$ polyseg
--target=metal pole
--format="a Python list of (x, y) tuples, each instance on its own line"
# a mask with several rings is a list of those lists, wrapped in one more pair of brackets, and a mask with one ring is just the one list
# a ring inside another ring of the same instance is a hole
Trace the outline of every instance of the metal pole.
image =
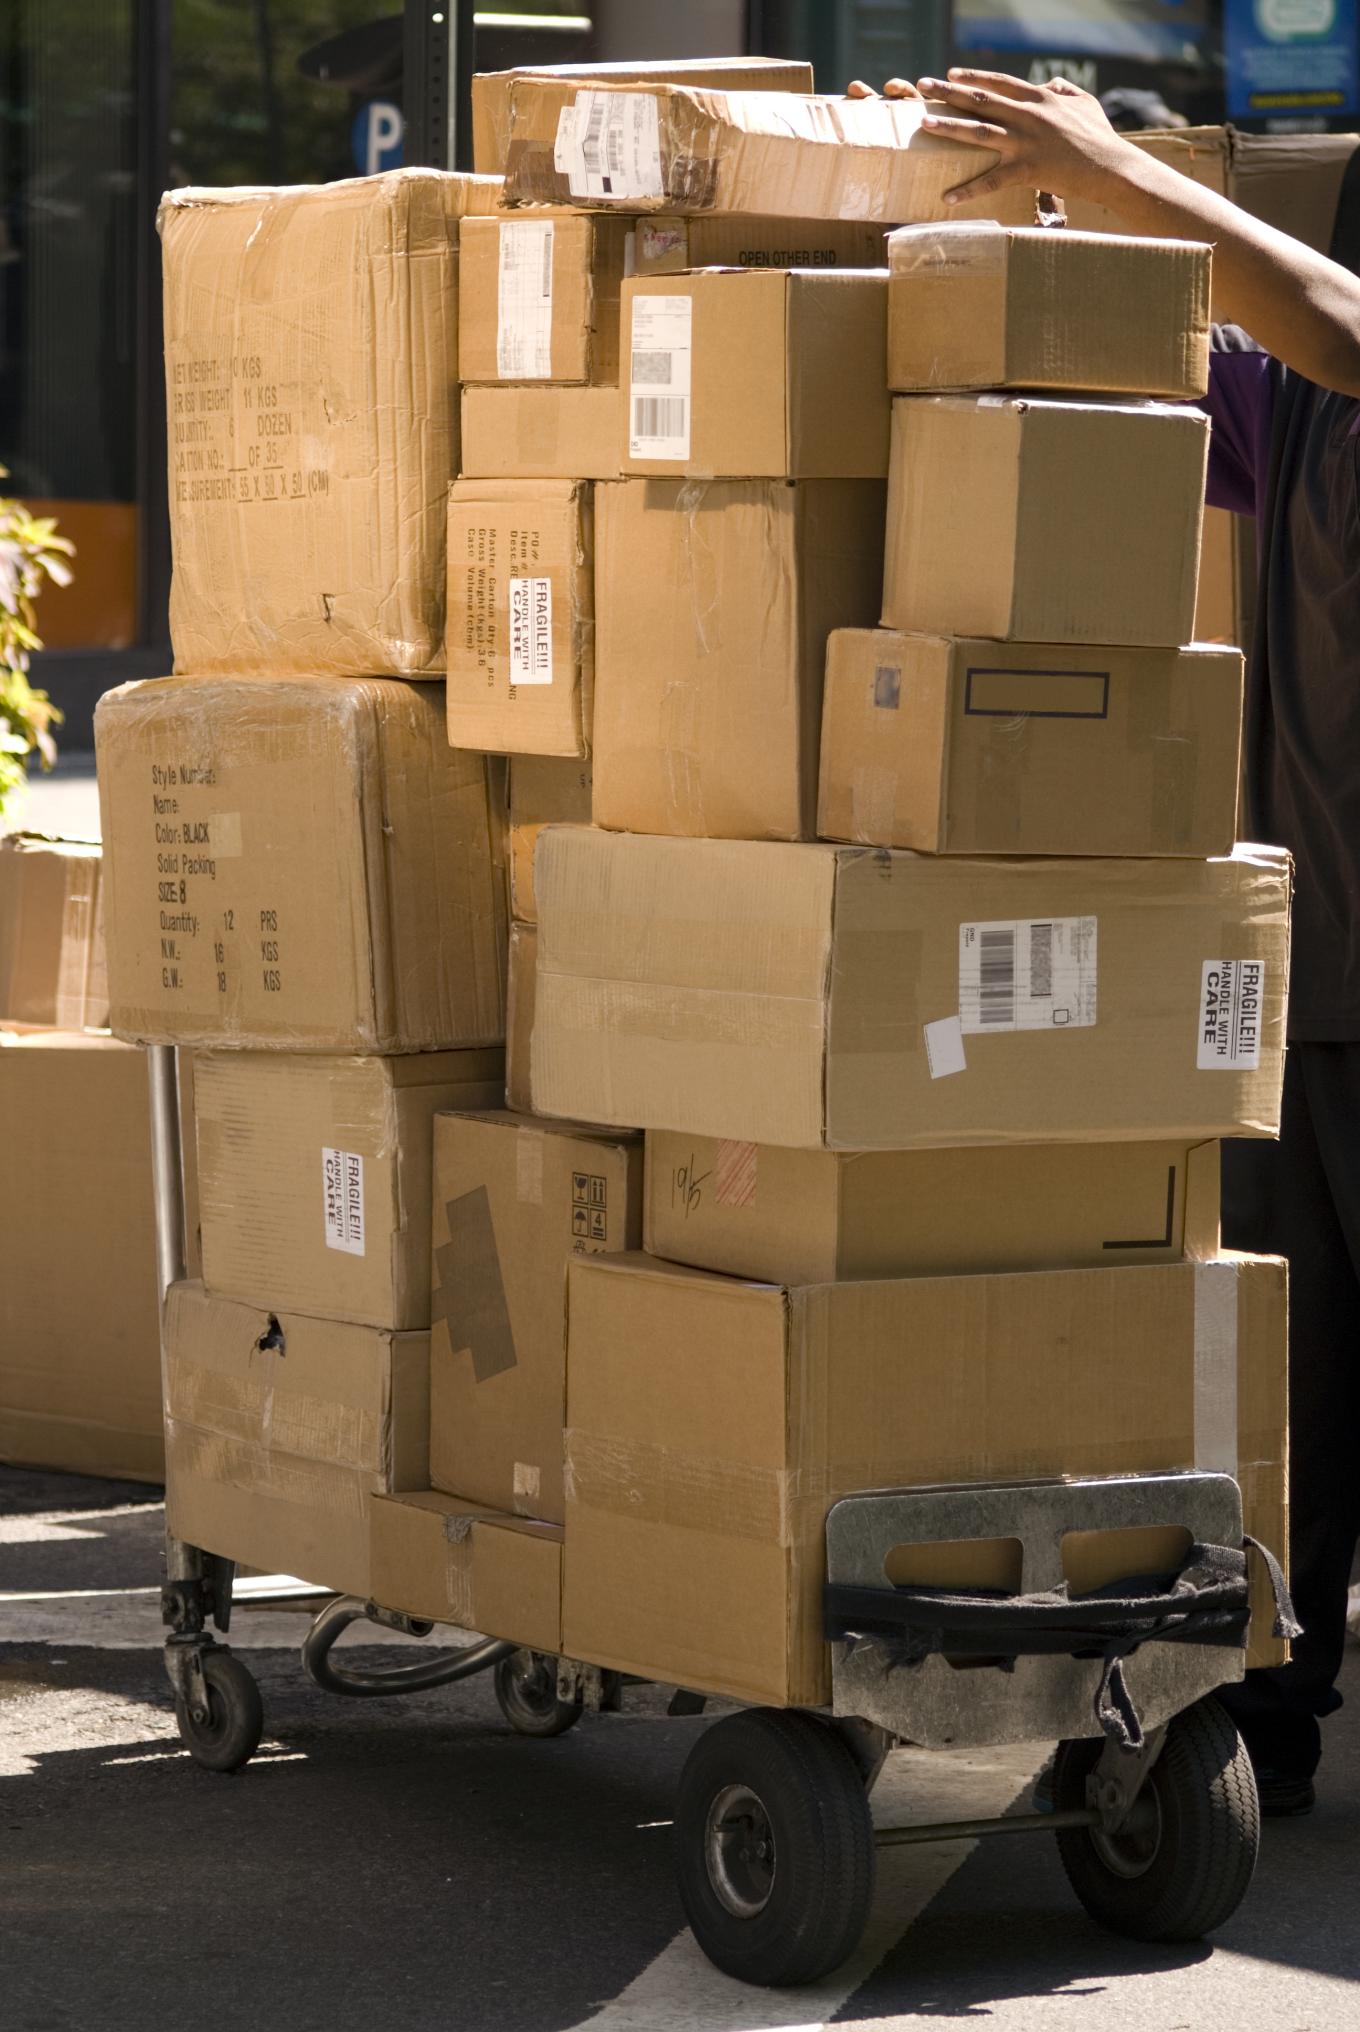
[(880, 1846), (938, 1842), (964, 1838), (973, 1839), (1012, 1833), (1053, 1833), (1066, 1829), (1094, 1827), (1099, 1824), (1100, 1815), (1091, 1809), (1072, 1809), (1049, 1813), (909, 1825), (895, 1828), (883, 1828), (875, 1831), (875, 1843)]
[(151, 1046), (147, 1053), (150, 1100), (153, 1198), (155, 1219), (158, 1279), (162, 1304), (171, 1285), (185, 1276), (184, 1192), (177, 1053), (173, 1046)]

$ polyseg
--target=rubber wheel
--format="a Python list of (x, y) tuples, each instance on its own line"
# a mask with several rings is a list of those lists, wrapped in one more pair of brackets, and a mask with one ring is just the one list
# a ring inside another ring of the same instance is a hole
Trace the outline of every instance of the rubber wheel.
[(718, 1969), (749, 1983), (783, 1987), (813, 1982), (837, 1968), (854, 1951), (864, 1931), (873, 1891), (875, 1864), (874, 1837), (863, 1776), (848, 1747), (832, 1727), (803, 1712), (753, 1709), (719, 1719), (700, 1737), (683, 1768), (676, 1810), (677, 1868), (681, 1902), (699, 1945)]
[[(1176, 1717), (1169, 1726), (1165, 1745), (1123, 1826), (1111, 1836), (1096, 1828), (1062, 1830), (1057, 1835), (1061, 1860), (1073, 1889), (1089, 1915), (1114, 1932), (1143, 1941), (1194, 1941), (1218, 1927), (1237, 1909), (1251, 1882), (1259, 1845), (1259, 1808), (1252, 1766), (1234, 1723), (1216, 1699), (1205, 1698)], [(1086, 1806), (1086, 1779), (1101, 1755), (1102, 1742), (1081, 1740), (1060, 1744), (1054, 1767), (1054, 1805), (1059, 1811)]]
[(552, 1738), (567, 1732), (580, 1720), (584, 1706), (580, 1700), (565, 1702), (557, 1696), (557, 1662), (554, 1657), (521, 1648), (498, 1661), (494, 1668), (494, 1690), (503, 1715), (517, 1732), (531, 1737)]
[(258, 1749), (263, 1729), (263, 1709), (259, 1688), (251, 1673), (230, 1650), (215, 1648), (202, 1653), (202, 1667), (208, 1695), (208, 1713), (201, 1719), (196, 1719), (183, 1699), (175, 1698), (177, 1724), (181, 1738), (194, 1760), (208, 1770), (231, 1773), (243, 1767)]

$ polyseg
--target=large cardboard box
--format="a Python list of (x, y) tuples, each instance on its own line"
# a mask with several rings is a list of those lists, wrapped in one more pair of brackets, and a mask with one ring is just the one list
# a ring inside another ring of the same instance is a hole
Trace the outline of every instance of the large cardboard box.
[(621, 473), (624, 444), (620, 429), (618, 388), (494, 383), (465, 387), (462, 393), (462, 474), (465, 479), (554, 479), (572, 481), (617, 479)]
[[(1247, 1529), (1278, 1552), (1285, 1542), (1286, 1266), (1279, 1259), (1247, 1258), (1147, 1267), (853, 1282), (787, 1289), (726, 1279), (632, 1255), (573, 1262), (570, 1284), (568, 1490), (563, 1645), (571, 1657), (761, 1704), (824, 1704), (829, 1698), (829, 1650), (821, 1638), (826, 1511), (841, 1495), (885, 1486), (1204, 1468), (1240, 1475)], [(1272, 1657), (1268, 1613), (1258, 1623), (1258, 1663)]]
[(823, 711), (818, 831), (823, 838), (941, 853), (1212, 856), (1230, 853), (1235, 840), (1242, 710), (1242, 656), (1235, 648), (1132, 649), (949, 639), (881, 630), (839, 630), (829, 638)]
[(555, 1658), (561, 1650), (561, 1582), (563, 1531), (559, 1525), (502, 1515), (432, 1489), (375, 1498), (371, 1506), (372, 1592), (378, 1603), (414, 1616), (500, 1637)]
[[(942, 218), (945, 192), (990, 167), (991, 155), (922, 130), (923, 102), (882, 99), (855, 100), (791, 92), (720, 91), (668, 83), (587, 85), (568, 94), (560, 82), (520, 76), (511, 85), (511, 127), (506, 159), (505, 203), (610, 206), (639, 212), (732, 213), (899, 224)], [(1011, 187), (962, 208), (968, 213), (1028, 224), (1034, 217), (1034, 193)]]
[(538, 921), (533, 875), (534, 851), (540, 828), (547, 823), (590, 824), (592, 812), (592, 774), (589, 762), (532, 756), (514, 757), (511, 762), (509, 788), (509, 880), (510, 916), (525, 925)]
[(533, 1113), (532, 1056), (532, 1037), (535, 1013), (537, 977), (537, 924), (511, 923), (509, 939), (507, 1001), (507, 1037), (505, 1071), (505, 1097), (508, 1108), (525, 1113)]
[(1230, 511), (1207, 506), (1204, 513), (1200, 564), (1195, 613), (1194, 641), (1235, 644), (1246, 641), (1249, 632), (1244, 623), (1238, 553), (1238, 517)]
[(883, 270), (724, 269), (673, 277), (634, 277), (622, 285), (624, 471), (661, 477), (878, 478), (887, 474), (890, 410), (883, 377), (888, 288)]
[(196, 1067), (196, 1113), (204, 1282), (217, 1295), (307, 1314), (397, 1330), (424, 1329), (430, 1324), (429, 1245), (432, 1121), (441, 1109), (498, 1107), (502, 1095), (503, 1053), (489, 1050), (340, 1059), (279, 1052), (201, 1053)]
[(639, 218), (634, 225), (632, 271), (640, 275), (676, 274), (709, 267), (826, 269), (881, 267), (885, 260), (885, 230), (879, 225), (847, 220), (800, 220), (766, 216), (711, 214), (688, 217), (656, 215)]
[(188, 1282), (172, 1286), (165, 1309), (167, 1522), (170, 1532), (192, 1544), (264, 1571), (287, 1572), (342, 1593), (370, 1596), (369, 1512), (375, 1495), (428, 1482), (429, 1334), (404, 1334), (229, 1301)]
[(562, 1441), (566, 1390), (566, 1265), (573, 1255), (637, 1249), (642, 1239), (643, 1146), (641, 1137), (499, 1111), (476, 1115), (445, 1113), (435, 1119), (430, 1483), (504, 1511), (561, 1522), (564, 1502)]
[(569, 105), (582, 85), (597, 82), (675, 81), (696, 86), (803, 93), (813, 90), (812, 66), (806, 62), (759, 56), (686, 58), (647, 62), (578, 63), (549, 66), (521, 66), (507, 71), (480, 73), (473, 77), (471, 91), (474, 166), (479, 173), (499, 176), (504, 172), (511, 129), (511, 87), (517, 78), (533, 76), (547, 92), (556, 88), (561, 106)]
[(532, 1066), (536, 1110), (547, 1114), (807, 1148), (900, 1149), (988, 1143), (1206, 1139), (1223, 1134), (1273, 1135), (1278, 1128), (1287, 989), (1290, 861), (1280, 849), (1243, 847), (1226, 860), (976, 860), (832, 846), (659, 839), (550, 826), (540, 836), (535, 870), (541, 922)]
[(457, 386), (458, 225), (464, 215), (495, 210), (497, 182), (409, 168), (318, 187), (172, 190), (161, 206), (173, 573), (170, 624), (179, 672), (418, 675), (442, 670), (444, 510), (447, 484), (459, 469)]
[(1219, 1250), (1219, 1158), (1217, 1143), (1043, 1144), (935, 1150), (847, 1153), (801, 1150), (664, 1131), (647, 1133), (643, 1247), (653, 1256), (744, 1277), (798, 1285), (864, 1278), (1106, 1266), (1208, 1258)]
[(503, 1035), (503, 809), (492, 807), (484, 758), (448, 747), (442, 688), (389, 681), (314, 679), (296, 681), (158, 679), (105, 693), (95, 717), (103, 829), (112, 1027), (133, 1041), (335, 1052), (399, 1052), (501, 1042)]
[(1201, 396), (1208, 387), (1210, 248), (1205, 245), (969, 221), (902, 228), (889, 236), (888, 386), (904, 392), (1003, 388), (1149, 395), (1174, 400)]
[(101, 851), (99, 845), (21, 832), (0, 836), (0, 1021), (65, 1029), (102, 1028), (108, 1023), (108, 991), (101, 890)]
[(0, 1274), (0, 1460), (156, 1483), (164, 1473), (155, 1227), (151, 1194), (149, 1096), (144, 1055), (108, 1037), (50, 1032), (0, 1031), (0, 1221), (6, 1267)]
[(1178, 647), (1192, 637), (1209, 426), (1198, 410), (1149, 404), (1039, 400), (998, 396), (900, 397), (894, 402), (882, 622), (909, 632), (973, 635), (1038, 642), (1086, 642)]
[(559, 212), (467, 221), (461, 231), (459, 358), (461, 380), (472, 383), (529, 382), (615, 386), (619, 378), (619, 298), (623, 277), (631, 271), (634, 220), (630, 218)]
[(496, 752), (578, 757), (589, 752), (594, 668), (593, 483), (573, 480), (462, 480), (450, 488), (448, 515), (448, 619), (446, 692), (449, 742), (457, 747)]
[(639, 832), (786, 839), (812, 835), (816, 817), (816, 784), (826, 641), (833, 628), (873, 623), (880, 603), (883, 488), (874, 481), (720, 481), (709, 484), (633, 480), (601, 491), (598, 504), (596, 680), (592, 802), (596, 824)]

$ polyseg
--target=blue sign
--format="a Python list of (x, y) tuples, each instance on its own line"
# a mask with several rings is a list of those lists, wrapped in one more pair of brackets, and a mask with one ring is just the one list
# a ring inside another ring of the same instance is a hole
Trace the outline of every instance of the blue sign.
[(1229, 118), (1296, 118), (1300, 116), (1350, 116), (1360, 109), (1360, 80), (1358, 76), (1356, 0), (1225, 0), (1224, 27), (1227, 110)]
[(404, 123), (401, 108), (392, 102), (377, 100), (361, 106), (355, 116), (351, 131), (351, 143), (353, 158), (360, 173), (367, 175), (402, 166)]

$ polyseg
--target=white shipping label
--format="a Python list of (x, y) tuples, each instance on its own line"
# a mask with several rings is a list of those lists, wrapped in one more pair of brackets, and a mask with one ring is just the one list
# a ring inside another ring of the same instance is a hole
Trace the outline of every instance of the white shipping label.
[(677, 295), (638, 295), (633, 299), (630, 351), (630, 457), (686, 461), (690, 454), (692, 299)]
[(328, 1248), (358, 1256), (365, 1255), (363, 1157), (356, 1153), (323, 1147), (323, 1198), (325, 1241)]
[(1197, 1069), (1218, 1069), (1236, 1071), (1258, 1071), (1260, 1062), (1260, 1034), (1266, 971), (1264, 962), (1257, 960), (1221, 959), (1203, 962), (1197, 1058)]
[(549, 577), (511, 578), (508, 582), (509, 660), (510, 685), (551, 685), (553, 677), (552, 640), (552, 589)]
[(559, 116), (554, 155), (556, 170), (567, 177), (570, 195), (604, 200), (659, 199), (664, 195), (657, 100), (649, 94), (582, 89)]
[(551, 376), (554, 226), (552, 221), (529, 221), (502, 221), (499, 226), (499, 248), (497, 318), (497, 372), (506, 379), (545, 379)]
[(1000, 1031), (1087, 1027), (1095, 1024), (1097, 1013), (1097, 919), (1090, 917), (1045, 920), (994, 921), (959, 926), (959, 990), (961, 1027), (964, 1034), (987, 1034)]

